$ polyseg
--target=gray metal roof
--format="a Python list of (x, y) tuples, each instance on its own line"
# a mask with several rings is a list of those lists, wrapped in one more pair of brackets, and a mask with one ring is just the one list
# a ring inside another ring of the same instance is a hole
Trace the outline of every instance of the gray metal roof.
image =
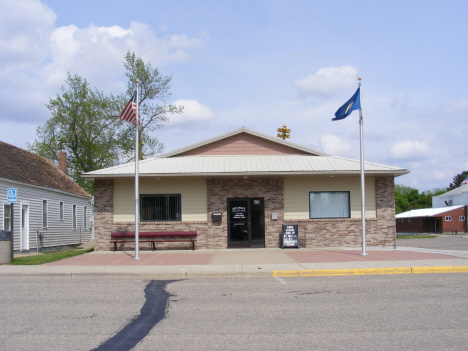
[(463, 194), (464, 192), (468, 192), (468, 184), (465, 184), (461, 186), (451, 190), (445, 193), (438, 196), (439, 197), (447, 197), (459, 195)]
[[(334, 156), (283, 155), (270, 155), (266, 156), (256, 155), (243, 156), (192, 156), (165, 158), (152, 158), (139, 162), (139, 173), (141, 177), (150, 176), (227, 176), (263, 175), (302, 175), (325, 174), (331, 175), (350, 174), (360, 174), (360, 161)], [(128, 177), (134, 175), (135, 169), (134, 162), (86, 173), (82, 175), (85, 179), (102, 178)], [(365, 173), (370, 174), (399, 176), (410, 172), (405, 169), (373, 163), (365, 162)]]
[(463, 207), (465, 207), (463, 205), (459, 205), (457, 206), (451, 206), (439, 208), (435, 208), (417, 209), (401, 213), (395, 216), (396, 219), (405, 218), (426, 217), (431, 217), (439, 215), (447, 212), (453, 210)]

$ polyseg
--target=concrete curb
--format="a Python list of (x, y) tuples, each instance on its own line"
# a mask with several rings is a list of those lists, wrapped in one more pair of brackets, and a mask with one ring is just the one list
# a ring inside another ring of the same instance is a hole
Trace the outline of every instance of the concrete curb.
[(127, 272), (98, 272), (94, 273), (90, 272), (34, 272), (29, 271), (25, 272), (0, 272), (0, 277), (39, 277), (72, 278), (120, 278), (125, 279), (182, 280), (188, 279), (242, 278), (298, 277), (342, 276), (404, 274), (423, 274), (446, 273), (468, 273), (468, 266), (427, 266), (425, 267), (409, 267), (375, 268), (343, 269), (296, 270), (280, 270), (265, 272), (206, 272), (143, 272), (139, 273)]
[(332, 276), (355, 275), (373, 275), (396, 274), (416, 274), (439, 273), (468, 273), (468, 266), (442, 266), (438, 267), (406, 267), (384, 268), (347, 269), (336, 269), (314, 270), (273, 271), (273, 277), (299, 277), (322, 276)]

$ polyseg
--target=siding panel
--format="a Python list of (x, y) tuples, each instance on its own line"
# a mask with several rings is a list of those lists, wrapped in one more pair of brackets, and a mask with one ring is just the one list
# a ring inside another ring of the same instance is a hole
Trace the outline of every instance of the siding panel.
[[(351, 218), (361, 218), (361, 202), (360, 177), (331, 177), (289, 178), (284, 178), (284, 216), (286, 220), (303, 219), (309, 219), (309, 192), (314, 191), (350, 191)], [(376, 218), (375, 177), (366, 177), (365, 191), (366, 203), (366, 218)]]
[[(207, 184), (205, 179), (169, 179), (141, 178), (139, 189), (141, 194), (181, 194), (182, 218), (182, 222), (191, 221), (207, 221)], [(135, 216), (135, 196), (134, 179), (130, 178), (126, 179), (114, 179), (114, 222), (134, 222)]]
[[(17, 188), (17, 202), (14, 206), (14, 227), (13, 244), (15, 252), (21, 250), (21, 205), (26, 203), (29, 207), (29, 250), (36, 250), (36, 230), (44, 234), (44, 238), (41, 245), (38, 239), (38, 247), (49, 247), (78, 244), (89, 241), (91, 237), (91, 226), (88, 221), (87, 229), (83, 229), (83, 207), (87, 205), (87, 218), (92, 220), (92, 215), (91, 206), (88, 198), (83, 197), (52, 190), (4, 180), (0, 180), (1, 224), (3, 230), (3, 205), (7, 200), (7, 188)], [(48, 205), (48, 228), (42, 228), (42, 201), (47, 199)], [(77, 229), (73, 231), (72, 224), (72, 205), (77, 204)], [(59, 216), (59, 202), (64, 202), (64, 219), (60, 221)]]

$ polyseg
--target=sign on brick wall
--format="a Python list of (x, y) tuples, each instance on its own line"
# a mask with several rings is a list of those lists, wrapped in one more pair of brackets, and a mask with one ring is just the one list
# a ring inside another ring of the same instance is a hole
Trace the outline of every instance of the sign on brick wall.
[(299, 248), (298, 237), (298, 225), (282, 225), (282, 238), (283, 236), (282, 244), (282, 248), (288, 247), (292, 248), (297, 247), (295, 248)]

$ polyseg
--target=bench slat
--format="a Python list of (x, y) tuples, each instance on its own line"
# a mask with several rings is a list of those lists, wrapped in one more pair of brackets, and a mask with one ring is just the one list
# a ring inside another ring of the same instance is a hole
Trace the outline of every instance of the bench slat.
[[(139, 233), (139, 237), (154, 237), (175, 236), (184, 237), (193, 236), (197, 236), (197, 232), (195, 231), (179, 231), (177, 232), (141, 232)], [(135, 232), (112, 232), (111, 234), (111, 238), (134, 238), (135, 236)]]
[[(139, 240), (139, 242), (148, 242), (152, 243), (152, 249), (155, 250), (155, 244), (161, 242), (192, 242), (192, 250), (195, 250), (195, 244), (197, 233), (196, 231), (180, 231), (178, 232), (140, 232), (139, 235), (140, 238), (147, 238), (152, 240)], [(114, 251), (117, 251), (117, 243), (134, 243), (134, 241), (124, 239), (135, 239), (135, 232), (112, 232), (111, 235), (112, 240), (109, 242), (114, 244)], [(164, 239), (164, 237), (173, 237), (176, 239)]]

